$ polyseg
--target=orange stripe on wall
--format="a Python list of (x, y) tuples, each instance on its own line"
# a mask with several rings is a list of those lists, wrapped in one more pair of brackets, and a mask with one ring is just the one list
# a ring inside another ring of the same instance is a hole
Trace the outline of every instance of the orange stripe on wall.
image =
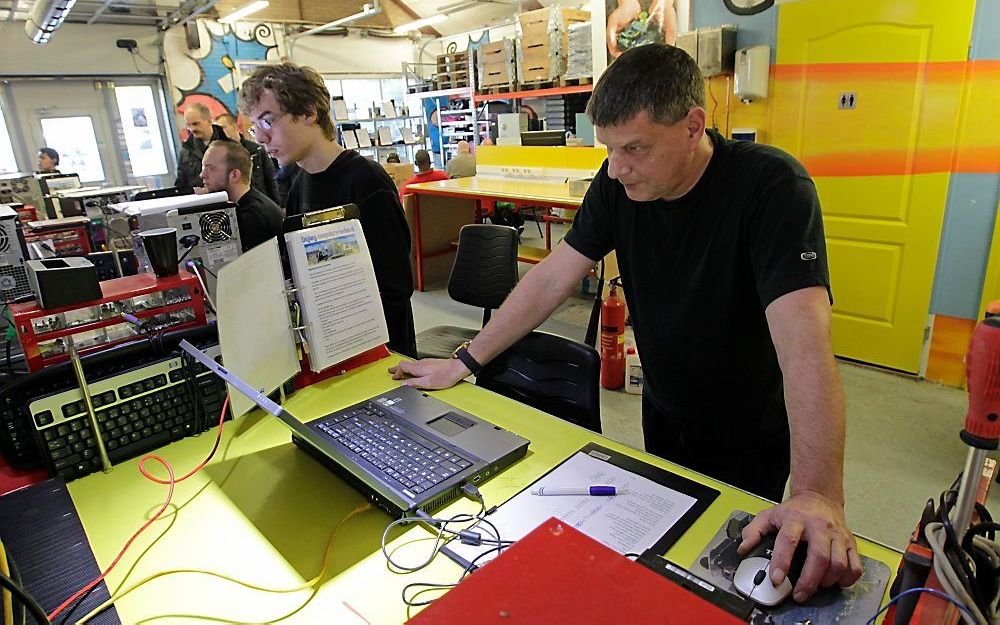
[[(941, 149), (924, 149), (912, 154), (902, 150), (832, 153), (802, 157), (800, 160), (812, 176), (859, 176), (910, 175), (948, 172), (952, 170), (954, 151)], [(960, 165), (954, 168), (955, 173), (1000, 173), (1000, 150), (992, 147), (964, 148), (959, 153)]]
[(984, 61), (870, 63), (826, 63), (804, 64), (782, 64), (773, 66), (773, 73), (776, 78), (798, 78), (805, 74), (808, 69), (809, 78), (834, 80), (862, 75), (868, 78), (890, 81), (897, 80), (906, 80), (915, 73), (925, 72), (935, 80), (946, 81), (962, 81), (971, 64), (994, 64), (1000, 73), (1000, 61), (989, 60)]
[(775, 82), (794, 83), (808, 81), (812, 83), (868, 83), (875, 82), (912, 84), (917, 76), (924, 75), (922, 82), (927, 86), (941, 86), (947, 89), (969, 89), (970, 102), (965, 106), (965, 126), (974, 130), (963, 133), (956, 146), (921, 148), (915, 152), (902, 148), (859, 150), (798, 156), (812, 176), (858, 176), (907, 175), (948, 172), (959, 173), (1000, 173), (1000, 136), (992, 131), (996, 126), (993, 99), (1000, 88), (1000, 60), (986, 60), (935, 62), (786, 64), (772, 66), (771, 72)]

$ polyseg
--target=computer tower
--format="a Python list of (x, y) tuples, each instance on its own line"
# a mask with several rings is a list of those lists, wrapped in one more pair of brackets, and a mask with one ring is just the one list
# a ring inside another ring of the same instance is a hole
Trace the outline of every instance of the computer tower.
[[(186, 254), (186, 259), (195, 260), (209, 269), (208, 288), (214, 292), (214, 279), (211, 274), (217, 274), (221, 267), (238, 257), (242, 251), (235, 204), (227, 203), (214, 205), (189, 207), (169, 210), (166, 214), (167, 226), (177, 228), (178, 250), (178, 259)], [(190, 238), (191, 234), (197, 236), (197, 241)], [(189, 252), (189, 243), (194, 241)]]
[(25, 264), (27, 256), (27, 251), (24, 239), (20, 230), (17, 213), (7, 205), (0, 205), (0, 302), (9, 303), (32, 298), (33, 295), (28, 281)]
[(38, 180), (30, 173), (19, 172), (0, 175), (0, 204), (20, 203), (34, 207), (39, 216), (46, 211), (45, 199)]

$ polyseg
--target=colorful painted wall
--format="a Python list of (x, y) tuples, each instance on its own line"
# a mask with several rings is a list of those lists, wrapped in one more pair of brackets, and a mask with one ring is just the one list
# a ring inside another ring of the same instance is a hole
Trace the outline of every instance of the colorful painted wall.
[[(237, 61), (277, 61), (280, 57), (280, 44), (284, 43), (280, 30), (268, 24), (236, 22), (232, 27), (212, 20), (196, 20), (200, 45), (197, 49), (189, 49), (183, 29), (177, 28), (169, 30), (164, 40), (164, 55), (172, 89), (171, 96), (178, 114), (178, 128), (183, 128), (182, 116), (186, 106), (193, 102), (199, 102), (207, 106), (214, 116), (224, 113), (236, 114)], [(181, 131), (182, 140), (187, 132)]]

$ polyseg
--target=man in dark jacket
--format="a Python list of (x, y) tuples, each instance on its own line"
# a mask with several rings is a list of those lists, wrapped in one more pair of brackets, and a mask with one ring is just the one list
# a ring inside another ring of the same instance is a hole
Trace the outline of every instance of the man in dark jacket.
[(263, 146), (247, 138), (240, 132), (236, 118), (226, 112), (213, 119), (213, 124), (222, 128), (228, 138), (241, 144), (251, 156), (252, 168), (252, 175), (251, 186), (264, 194), (276, 203), (279, 203), (280, 195), (276, 181), (276, 173), (274, 163)]
[(198, 103), (192, 103), (187, 106), (184, 112), (185, 125), (189, 132), (189, 136), (182, 144), (178, 158), (177, 177), (174, 186), (187, 193), (203, 191), (203, 181), (201, 177), (202, 159), (205, 151), (209, 143), (214, 140), (229, 140), (222, 128), (211, 123), (211, 113), (205, 105)]

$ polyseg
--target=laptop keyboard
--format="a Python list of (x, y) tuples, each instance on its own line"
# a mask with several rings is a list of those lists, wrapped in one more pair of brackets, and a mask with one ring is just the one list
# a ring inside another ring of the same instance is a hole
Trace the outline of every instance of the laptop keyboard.
[(373, 466), (386, 477), (414, 495), (418, 495), (460, 472), (472, 466), (472, 462), (451, 450), (443, 447), (431, 440), (401, 426), (396, 418), (388, 414), (373, 403), (330, 415), (314, 425), (335, 440), (338, 444)]

